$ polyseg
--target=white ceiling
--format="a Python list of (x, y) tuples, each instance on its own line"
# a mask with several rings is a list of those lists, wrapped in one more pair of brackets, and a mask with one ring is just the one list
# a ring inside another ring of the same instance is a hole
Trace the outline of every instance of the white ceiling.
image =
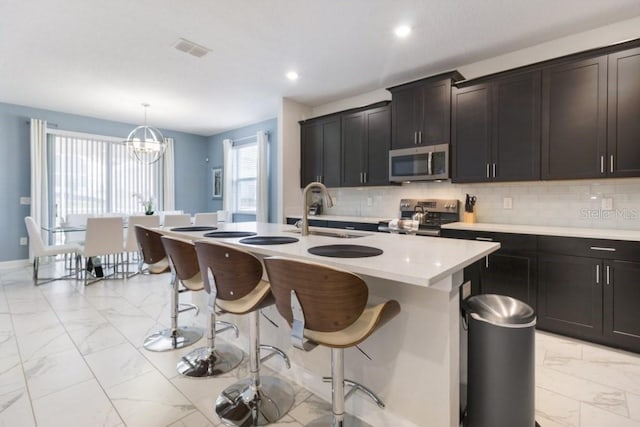
[[(238, 0), (3, 0), (0, 6), (0, 101), (130, 123), (143, 121), (142, 102), (150, 102), (149, 123), (159, 127), (209, 135), (276, 116), (281, 96), (314, 106), (454, 68), (466, 64), (640, 15), (640, 0)], [(174, 49), (173, 44), (182, 37), (212, 49), (209, 55), (199, 59)], [(396, 40), (391, 31), (400, 22), (413, 26), (413, 32), (407, 40)], [(283, 74), (293, 68), (301, 75), (297, 82), (289, 82)]]

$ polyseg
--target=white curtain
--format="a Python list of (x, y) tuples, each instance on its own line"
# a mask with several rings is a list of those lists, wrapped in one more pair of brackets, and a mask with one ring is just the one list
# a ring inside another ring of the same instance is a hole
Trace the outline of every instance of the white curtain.
[(174, 138), (165, 138), (167, 146), (164, 154), (163, 195), (163, 203), (162, 210), (167, 211), (171, 211), (175, 210), (175, 177), (174, 144)]
[(232, 167), (233, 163), (232, 158), (232, 139), (223, 139), (223, 155), (224, 159), (223, 174), (223, 210), (226, 211), (228, 216), (227, 221), (232, 223), (232, 214), (234, 209), (233, 204), (232, 185), (233, 187), (233, 174)]
[(263, 131), (257, 131), (257, 178), (256, 189), (257, 193), (256, 208), (256, 222), (269, 222), (269, 205), (268, 182), (268, 135)]
[[(30, 214), (41, 227), (49, 225), (48, 179), (47, 160), (47, 121), (38, 119), (31, 118), (30, 123), (30, 146), (31, 168), (31, 203)], [(43, 234), (46, 242), (48, 237)]]

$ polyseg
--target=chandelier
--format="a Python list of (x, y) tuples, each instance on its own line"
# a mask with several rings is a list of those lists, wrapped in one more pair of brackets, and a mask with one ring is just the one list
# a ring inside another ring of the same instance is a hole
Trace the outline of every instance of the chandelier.
[(156, 128), (147, 125), (147, 108), (151, 105), (147, 103), (142, 104), (145, 110), (144, 121), (144, 125), (136, 127), (128, 136), (125, 141), (129, 153), (142, 163), (151, 164), (157, 162), (164, 154), (167, 145), (161, 132)]

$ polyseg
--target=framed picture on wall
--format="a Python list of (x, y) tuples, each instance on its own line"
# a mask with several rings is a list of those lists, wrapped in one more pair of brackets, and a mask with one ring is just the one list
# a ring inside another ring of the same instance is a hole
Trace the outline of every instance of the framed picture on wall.
[(223, 178), (223, 172), (222, 168), (212, 168), (212, 186), (213, 190), (212, 194), (212, 198), (222, 198)]

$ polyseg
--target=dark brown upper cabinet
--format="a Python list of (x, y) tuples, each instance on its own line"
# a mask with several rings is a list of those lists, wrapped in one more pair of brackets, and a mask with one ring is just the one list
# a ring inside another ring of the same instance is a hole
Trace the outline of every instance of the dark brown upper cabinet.
[(317, 119), (313, 119), (300, 123), (301, 135), (301, 188), (314, 181), (322, 182), (328, 187), (340, 187), (341, 153), (341, 118), (339, 114), (335, 114)]
[(342, 187), (357, 186), (366, 186), (385, 185), (389, 184), (388, 173), (389, 169), (388, 152), (390, 148), (391, 134), (391, 110), (389, 105), (378, 107), (342, 115), (342, 178), (341, 183)]
[(640, 47), (608, 55), (608, 134), (606, 163), (605, 168), (609, 176), (619, 177), (640, 176)]
[(606, 147), (607, 111), (607, 55), (564, 63), (544, 69), (542, 80), (543, 93), (542, 104), (542, 179), (567, 179), (603, 177), (607, 175)]
[(388, 89), (392, 94), (392, 149), (409, 148), (418, 145), (427, 145), (446, 144), (450, 143), (451, 87), (452, 83), (463, 78), (458, 72), (452, 72), (393, 87)]
[(479, 84), (453, 89), (452, 124), (452, 182), (463, 182), (519, 181), (540, 179), (540, 131), (541, 79), (539, 70), (506, 77), (498, 78)]

